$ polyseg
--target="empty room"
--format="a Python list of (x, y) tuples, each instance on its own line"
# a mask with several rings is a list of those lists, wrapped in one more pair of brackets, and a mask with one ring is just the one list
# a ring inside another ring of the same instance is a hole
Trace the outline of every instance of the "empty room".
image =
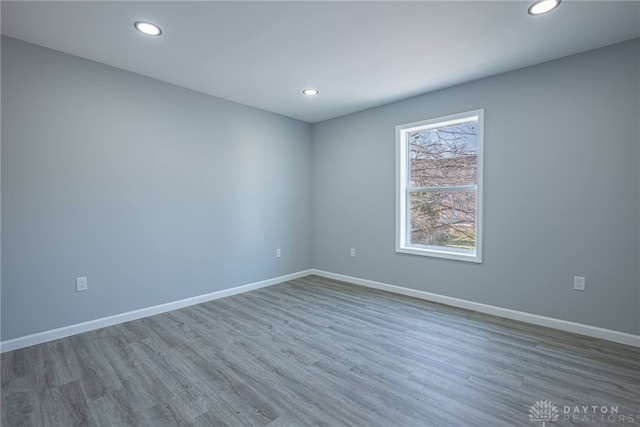
[(640, 1), (1, 1), (1, 253), (0, 332), (1, 426), (12, 426), (356, 426), (360, 427), (487, 426), (640, 426)]

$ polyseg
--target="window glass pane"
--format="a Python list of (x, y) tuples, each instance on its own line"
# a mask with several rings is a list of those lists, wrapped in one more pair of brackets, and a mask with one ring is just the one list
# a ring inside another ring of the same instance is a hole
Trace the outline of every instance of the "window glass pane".
[(414, 132), (408, 135), (409, 149), (410, 188), (418, 188), (448, 186), (477, 185), (477, 177), (476, 168), (478, 148), (478, 121), (469, 122)]
[(410, 192), (410, 245), (417, 245), (440, 246), (442, 247), (471, 250), (476, 250), (476, 191), (432, 191), (430, 192)]

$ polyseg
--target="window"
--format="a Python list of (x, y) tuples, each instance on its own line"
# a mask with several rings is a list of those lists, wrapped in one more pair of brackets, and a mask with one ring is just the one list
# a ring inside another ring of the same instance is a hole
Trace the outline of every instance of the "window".
[(397, 162), (397, 219), (396, 252), (475, 262), (481, 262), (481, 245), (483, 118), (484, 109), (396, 126)]

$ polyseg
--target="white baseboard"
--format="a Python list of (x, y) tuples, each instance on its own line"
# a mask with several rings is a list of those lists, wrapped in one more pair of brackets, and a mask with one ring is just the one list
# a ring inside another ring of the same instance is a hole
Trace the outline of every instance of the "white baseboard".
[(339, 274), (313, 269), (312, 274), (327, 278), (413, 297), (447, 305), (479, 312), (513, 320), (570, 332), (633, 346), (640, 347), (640, 336), (578, 323), (518, 311), (465, 300), (408, 288)]
[(0, 353), (6, 352), (85, 332), (178, 309), (225, 297), (242, 293), (292, 280), (310, 275), (315, 275), (358, 285), (413, 297), (505, 318), (602, 339), (633, 346), (640, 347), (640, 336), (582, 324), (489, 305), (384, 283), (329, 272), (315, 269), (310, 269), (266, 280), (159, 305), (132, 311), (13, 339), (0, 342)]
[(145, 308), (72, 325), (0, 342), (0, 353), (6, 352), (89, 331), (146, 317), (229, 296), (254, 290), (310, 275), (313, 270), (305, 270), (299, 272), (219, 291)]

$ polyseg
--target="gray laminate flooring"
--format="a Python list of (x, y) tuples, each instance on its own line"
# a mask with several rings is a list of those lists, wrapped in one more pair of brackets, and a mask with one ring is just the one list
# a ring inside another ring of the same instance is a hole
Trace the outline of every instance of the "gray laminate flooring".
[[(2, 354), (2, 426), (354, 426), (518, 426), (611, 425), (640, 425), (640, 349), (493, 317), (311, 276), (274, 286)], [(549, 411), (541, 412), (544, 400)]]

